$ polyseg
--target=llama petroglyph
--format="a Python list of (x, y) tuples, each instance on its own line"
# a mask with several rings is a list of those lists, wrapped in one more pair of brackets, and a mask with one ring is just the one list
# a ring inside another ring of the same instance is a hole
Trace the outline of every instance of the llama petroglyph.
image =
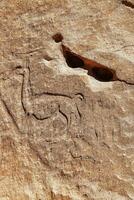
[(45, 91), (41, 94), (33, 94), (33, 93), (30, 81), (30, 70), (29, 61), (25, 62), (27, 63), (25, 67), (21, 67), (21, 66), (16, 68), (18, 74), (23, 76), (22, 91), (21, 95), (22, 101), (22, 105), (25, 112), (28, 116), (29, 116), (33, 115), (36, 120), (43, 120), (59, 115), (66, 119), (67, 127), (70, 127), (71, 123), (72, 123), (74, 119), (75, 121), (79, 122), (81, 118), (81, 113), (78, 106), (79, 102), (83, 100), (83, 95), (81, 94), (76, 94), (72, 97), (68, 95), (53, 93), (45, 92)]

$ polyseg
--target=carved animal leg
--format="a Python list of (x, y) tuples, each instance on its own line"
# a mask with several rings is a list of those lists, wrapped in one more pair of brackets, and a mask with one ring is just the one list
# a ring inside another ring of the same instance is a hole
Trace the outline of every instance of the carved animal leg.
[(61, 116), (65, 117), (67, 124), (67, 129), (71, 128), (70, 127), (71, 122), (71, 118), (70, 114), (66, 108), (64, 106), (66, 105), (60, 105), (59, 108), (59, 112), (63, 115)]
[(80, 109), (81, 106), (84, 100), (84, 96), (81, 94), (76, 94), (76, 96), (74, 98), (76, 108), (77, 112), (76, 111), (77, 115), (76, 118), (77, 116), (77, 119), (81, 120), (82, 116)]

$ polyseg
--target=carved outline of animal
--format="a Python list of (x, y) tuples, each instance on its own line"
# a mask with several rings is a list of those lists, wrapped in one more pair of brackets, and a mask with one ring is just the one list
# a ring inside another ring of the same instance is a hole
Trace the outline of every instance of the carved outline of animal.
[[(43, 120), (47, 119), (51, 117), (55, 114), (60, 113), (66, 120), (68, 129), (70, 127), (72, 119), (71, 117), (72, 113), (74, 118), (75, 115), (75, 118), (80, 120), (81, 116), (81, 113), (78, 106), (78, 100), (82, 100), (81, 101), (84, 99), (83, 95), (79, 93), (77, 95), (76, 93), (74, 97), (71, 97), (67, 95), (54, 93), (44, 92), (40, 95), (41, 94), (37, 95), (33, 94), (33, 93), (30, 80), (30, 62), (27, 58), (26, 65), (24, 68), (20, 66), (15, 69), (19, 72), (18, 74), (23, 76), (22, 89), (21, 95), (22, 105), (25, 113), (29, 116), (31, 116), (31, 115), (38, 120)], [(68, 106), (71, 105), (73, 109), (70, 110)], [(39, 107), (41, 108), (42, 106), (42, 109), (39, 109)]]

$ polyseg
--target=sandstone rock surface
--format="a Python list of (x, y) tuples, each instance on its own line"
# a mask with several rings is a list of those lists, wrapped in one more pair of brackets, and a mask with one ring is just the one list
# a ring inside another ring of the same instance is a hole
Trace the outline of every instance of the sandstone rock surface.
[(134, 16), (134, 0), (128, 0), (57, 0), (0, 0), (0, 103), (0, 200), (134, 200)]

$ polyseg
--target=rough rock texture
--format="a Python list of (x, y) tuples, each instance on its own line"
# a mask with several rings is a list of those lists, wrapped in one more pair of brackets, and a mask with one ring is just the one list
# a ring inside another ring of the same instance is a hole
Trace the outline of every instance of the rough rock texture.
[[(98, 0), (94, 1), (88, 0), (0, 0), (0, 7), (0, 127), (0, 200), (134, 200), (134, 55), (134, 0)], [(97, 70), (91, 70), (96, 66)], [(106, 70), (102, 71), (103, 66)]]

